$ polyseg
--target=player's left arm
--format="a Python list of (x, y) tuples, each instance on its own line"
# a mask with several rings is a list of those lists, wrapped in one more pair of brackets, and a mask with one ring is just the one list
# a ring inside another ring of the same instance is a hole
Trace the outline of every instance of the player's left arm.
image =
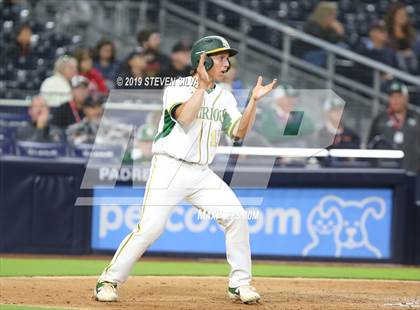
[(238, 139), (243, 139), (246, 135), (251, 129), (253, 125), (255, 120), (256, 112), (257, 101), (270, 92), (274, 87), (278, 79), (275, 79), (270, 83), (266, 85), (262, 85), (262, 78), (263, 77), (259, 76), (255, 87), (254, 87), (250, 97), (249, 103), (243, 113), (241, 119), (237, 124), (232, 131), (232, 135)]

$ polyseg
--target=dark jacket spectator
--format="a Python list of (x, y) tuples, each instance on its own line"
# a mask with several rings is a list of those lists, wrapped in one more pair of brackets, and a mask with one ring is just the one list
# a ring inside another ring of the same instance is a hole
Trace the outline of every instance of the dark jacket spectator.
[[(358, 51), (361, 54), (374, 60), (385, 64), (391, 66), (396, 67), (396, 55), (394, 51), (388, 46), (388, 37), (384, 21), (378, 20), (371, 24), (369, 30), (369, 40), (363, 42), (361, 46)], [(361, 64), (357, 63), (355, 67), (355, 73), (354, 75), (357, 80), (365, 84), (369, 85), (373, 85), (373, 70)], [(381, 77), (382, 80), (387, 80), (390, 78), (388, 76), (383, 74)]]
[(30, 117), (30, 120), (25, 126), (19, 127), (16, 135), (16, 139), (22, 141), (40, 142), (44, 143), (59, 142), (64, 142), (64, 137), (62, 131), (57, 127), (49, 123), (49, 108), (45, 99), (40, 96), (37, 96), (32, 99), (31, 104), (28, 110), (28, 113)]
[(389, 42), (385, 24), (382, 20), (373, 22), (369, 29), (369, 40), (363, 43), (363, 44), (359, 51), (362, 55), (366, 56), (374, 60), (385, 64), (391, 66), (396, 66), (395, 52), (388, 46), (388, 42)]
[(114, 43), (110, 40), (106, 39), (101, 39), (98, 43), (95, 50), (94, 59), (94, 66), (102, 75), (106, 81), (107, 87), (110, 89), (115, 87), (115, 79), (119, 70), (120, 65), (116, 60), (116, 51)]
[(92, 92), (99, 92), (105, 95), (108, 93), (108, 89), (106, 85), (105, 79), (103, 77), (100, 72), (93, 67), (93, 61), (91, 53), (88, 49), (83, 48), (79, 48), (75, 50), (74, 55), (78, 62), (78, 68), (79, 74), (85, 77), (89, 80), (89, 87)]
[[(124, 148), (126, 147), (126, 143), (129, 139), (132, 129), (130, 125), (119, 123), (117, 121), (108, 119), (103, 116), (103, 109), (102, 105), (104, 101), (104, 97), (95, 97), (89, 96), (83, 106), (84, 117), (82, 121), (69, 126), (66, 131), (67, 139), (69, 142), (75, 145), (84, 144), (94, 144), (120, 145)], [(101, 136), (97, 136), (99, 132)]]
[(155, 76), (159, 76), (161, 72), (167, 70), (170, 62), (169, 58), (165, 55), (161, 53), (160, 48), (160, 35), (158, 31), (154, 30), (150, 30), (146, 29), (138, 33), (137, 40), (141, 51), (147, 51), (150, 53), (151, 57), (146, 69), (146, 75), (154, 77)]
[(146, 77), (148, 77), (146, 71), (149, 62), (153, 57), (149, 51), (137, 52), (139, 51), (132, 51), (128, 56), (121, 66), (122, 71), (118, 75), (116, 82), (116, 88), (121, 89), (144, 89), (151, 88), (146, 83)]
[(81, 76), (76, 76), (71, 80), (72, 92), (72, 96), (71, 100), (60, 105), (53, 115), (53, 123), (63, 129), (67, 127), (72, 124), (80, 122), (84, 116), (83, 109), (83, 105), (87, 98), (89, 94), (89, 87), (88, 89), (89, 81), (85, 77)]
[[(310, 16), (309, 19), (305, 25), (303, 31), (308, 34), (312, 35), (331, 43), (336, 44), (344, 41), (344, 29), (341, 23), (337, 19), (337, 3), (321, 1), (316, 7)], [(297, 54), (302, 56), (307, 61), (320, 66), (326, 66), (326, 56), (325, 52), (312, 45), (299, 40), (295, 46)]]
[(13, 63), (14, 68), (18, 69), (27, 70), (32, 70), (36, 68), (36, 54), (34, 50), (30, 46), (32, 34), (32, 28), (28, 24), (24, 24), (19, 27), (16, 36), (15, 41), (11, 44), (7, 50), (6, 55), (6, 59)]
[(83, 106), (83, 114), (85, 115), (81, 122), (76, 123), (69, 126), (66, 131), (67, 139), (70, 143), (77, 145), (78, 144), (91, 144), (95, 143), (96, 134), (97, 134), (103, 112), (102, 101), (95, 98), (89, 96), (86, 100)]
[(326, 115), (326, 120), (325, 124), (315, 135), (313, 141), (317, 143), (313, 147), (340, 149), (359, 149), (361, 145), (360, 137), (352, 130), (345, 125), (342, 118), (345, 102), (339, 98), (332, 98), (325, 101), (324, 108)]
[(174, 45), (171, 55), (171, 62), (169, 65), (168, 69), (161, 72), (159, 76), (166, 77), (170, 77), (174, 78), (185, 77), (191, 75), (192, 68), (190, 61), (190, 54), (191, 46), (185, 42), (181, 41)]
[(419, 114), (413, 111), (408, 108), (408, 91), (406, 86), (399, 82), (395, 81), (390, 84), (388, 91), (389, 95), (389, 105), (387, 111), (379, 114), (374, 120), (371, 127), (369, 135), (369, 140), (372, 147), (381, 142), (380, 148), (392, 148), (404, 151), (403, 167), (408, 170), (420, 172), (420, 118)]

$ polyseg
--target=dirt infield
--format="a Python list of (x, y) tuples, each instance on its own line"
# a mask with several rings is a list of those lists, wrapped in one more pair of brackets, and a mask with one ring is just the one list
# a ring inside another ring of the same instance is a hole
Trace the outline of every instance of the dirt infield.
[(220, 277), (156, 277), (144, 276), (131, 278), (120, 290), (120, 301), (116, 303), (98, 303), (91, 298), (96, 277), (28, 277), (0, 278), (0, 304), (17, 304), (84, 309), (215, 309), (238, 309), (255, 307), (257, 309), (374, 309), (381, 308), (385, 309), (408, 308), (403, 304), (396, 304), (411, 302), (413, 308), (420, 308), (420, 282), (357, 280), (336, 280), (269, 278), (255, 278), (253, 284), (257, 287), (263, 298), (259, 305), (245, 305), (233, 303), (227, 298), (226, 289), (226, 278)]

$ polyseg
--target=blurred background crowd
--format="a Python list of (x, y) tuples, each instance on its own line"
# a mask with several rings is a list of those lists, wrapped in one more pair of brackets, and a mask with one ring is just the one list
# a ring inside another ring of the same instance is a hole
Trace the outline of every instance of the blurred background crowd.
[[(115, 36), (112, 20), (103, 26), (100, 21), (106, 20), (106, 9), (95, 11), (101, 3), (85, 1), (50, 1), (0, 0), (0, 99), (30, 102), (27, 112), (12, 110), (0, 111), (0, 143), (2, 154), (19, 153), (17, 142), (60, 143), (73, 146), (93, 144), (104, 112), (104, 105), (113, 89), (147, 89), (158, 88), (117, 82), (146, 77), (181, 77), (191, 75), (190, 48), (197, 36), (162, 34), (160, 1), (128, 1), (133, 5), (147, 5), (145, 20), (137, 29), (138, 21), (132, 24), (131, 37), (127, 39)], [(419, 87), (403, 81), (389, 72), (381, 71), (377, 79), (373, 69), (354, 61), (337, 56), (334, 61), (336, 75), (369, 87), (377, 86), (384, 95), (380, 108), (374, 110), (362, 126), (358, 126), (358, 114), (345, 114), (348, 108), (359, 103), (352, 97), (344, 101), (331, 96), (321, 97), (319, 106), (324, 117), (321, 123), (309, 113), (304, 118), (290, 119), (291, 114), (303, 99), (303, 90), (309, 85), (302, 85), (299, 78), (280, 79), (280, 84), (269, 100), (260, 105), (254, 130), (249, 139), (250, 146), (270, 146), (327, 147), (351, 149), (365, 148), (400, 149), (405, 152), (404, 167), (412, 171), (420, 171), (420, 116), (416, 107), (420, 107)], [(400, 71), (410, 77), (420, 79), (420, 3), (415, 1), (352, 1), (322, 2), (309, 0), (287, 1), (266, 0), (258, 1), (234, 1), (246, 9), (251, 9), (271, 20), (286, 25), (345, 50), (351, 51)], [(329, 54), (326, 50), (303, 40), (298, 41), (286, 48), (284, 38), (277, 32), (269, 30), (266, 25), (242, 23), (234, 12), (217, 8), (211, 9), (211, 2), (207, 8), (208, 18), (229, 28), (243, 30), (251, 38), (260, 40), (262, 45), (281, 50), (289, 48), (292, 55), (311, 66), (327, 70), (331, 69)], [(110, 144), (122, 137), (131, 137), (130, 148), (125, 157), (127, 161), (148, 159), (151, 155), (150, 147), (157, 130), (159, 111), (149, 111), (145, 123), (135, 129), (135, 134), (131, 136), (131, 128), (122, 122), (103, 120), (102, 126), (107, 128), (102, 143)], [(245, 67), (259, 66), (257, 62), (240, 58), (232, 60), (232, 66), (221, 86), (234, 92), (251, 87), (254, 81), (240, 71)], [(285, 124), (295, 121), (300, 124), (299, 143), (290, 145), (284, 135)], [(200, 11), (200, 1), (172, 1), (188, 9)], [(358, 96), (358, 90), (343, 86)], [(332, 134), (332, 142), (322, 140)], [(237, 97), (241, 106), (247, 101)], [(91, 29), (93, 23), (102, 30)], [(264, 58), (272, 57), (265, 51)], [(128, 20), (133, 17), (122, 16)], [(360, 107), (358, 113), (364, 113)]]

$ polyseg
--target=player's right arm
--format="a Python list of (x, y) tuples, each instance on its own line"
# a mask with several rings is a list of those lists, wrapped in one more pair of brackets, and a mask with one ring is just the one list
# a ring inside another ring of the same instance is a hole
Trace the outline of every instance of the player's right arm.
[(202, 105), (204, 98), (204, 93), (206, 89), (210, 88), (213, 82), (208, 75), (204, 66), (204, 62), (206, 57), (205, 53), (201, 54), (199, 64), (197, 68), (198, 86), (191, 98), (177, 106), (173, 114), (173, 116), (182, 127), (187, 127), (196, 119)]

